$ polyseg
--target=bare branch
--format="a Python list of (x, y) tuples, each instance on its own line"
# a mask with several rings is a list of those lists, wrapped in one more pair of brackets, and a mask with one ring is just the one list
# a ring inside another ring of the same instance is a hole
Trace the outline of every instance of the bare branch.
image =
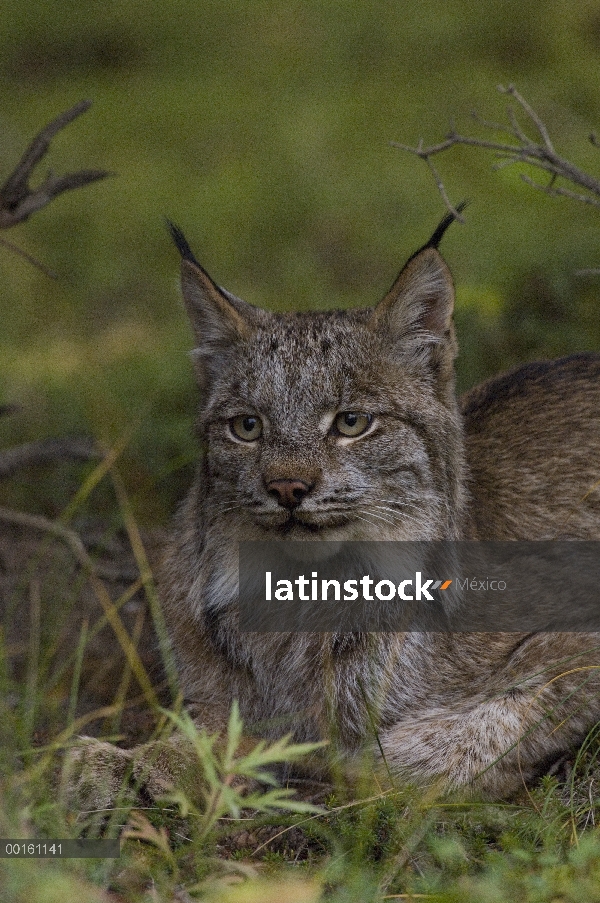
[(440, 176), (430, 159), (426, 157), (426, 162), (435, 180), (441, 196), (447, 209), (454, 219), (462, 224), (466, 223), (461, 213), (451, 202), (443, 184)]
[(491, 131), (513, 136), (513, 132), (508, 129), (506, 125), (485, 119), (484, 119), (474, 110), (472, 110), (470, 116), (479, 125)]
[[(505, 88), (499, 85), (499, 91), (513, 98), (539, 133), (541, 141), (537, 142), (529, 138), (521, 125), (513, 108), (509, 106), (507, 112), (509, 127), (481, 119), (473, 113), (474, 120), (485, 129), (511, 137), (514, 143), (461, 134), (452, 127), (444, 141), (425, 147), (421, 139), (416, 147), (392, 142), (392, 145), (415, 155), (424, 160), (434, 177), (439, 192), (447, 208), (455, 213), (443, 182), (431, 159), (457, 145), (470, 146), (492, 151), (500, 161), (494, 165), (494, 169), (500, 169), (512, 164), (525, 164), (547, 172), (552, 176), (548, 185), (541, 185), (524, 173), (522, 178), (527, 184), (552, 196), (565, 196), (600, 208), (600, 179), (591, 176), (557, 153), (551, 140), (546, 126), (538, 114), (511, 84)], [(578, 193), (555, 183), (558, 178), (582, 189), (586, 193)], [(593, 133), (589, 139), (594, 146), (600, 147), (600, 142)]]
[(561, 186), (554, 187), (552, 183), (554, 179), (547, 185), (541, 185), (525, 174), (521, 174), (522, 180), (530, 186), (551, 196), (565, 196), (580, 202), (588, 204), (600, 208), (600, 200), (590, 195), (579, 194)]
[(19, 470), (26, 467), (41, 465), (60, 460), (85, 461), (93, 460), (102, 457), (101, 452), (92, 440), (83, 437), (79, 438), (49, 439), (28, 443), (0, 451), (0, 480), (11, 476)]
[(39, 269), (50, 278), (57, 279), (58, 277), (57, 273), (27, 252), (22, 249), (11, 241), (4, 237), (0, 237), (0, 244), (22, 257), (35, 267)]
[(58, 132), (90, 107), (92, 101), (84, 100), (58, 116), (44, 128), (38, 134), (30, 144), (12, 173), (3, 186), (2, 193), (8, 200), (18, 200), (23, 185), (27, 180), (34, 168), (47, 152), (53, 139)]
[(0, 229), (10, 228), (24, 221), (47, 204), (58, 195), (67, 191), (76, 189), (111, 175), (107, 170), (83, 170), (58, 177), (50, 173), (38, 188), (30, 189), (29, 180), (35, 167), (48, 151), (52, 140), (58, 132), (89, 108), (92, 101), (84, 100), (58, 116), (51, 122), (34, 138), (17, 165), (0, 189)]
[(546, 126), (538, 115), (533, 109), (517, 91), (513, 84), (506, 87), (498, 86), (498, 90), (502, 93), (506, 93), (514, 97), (537, 128), (539, 133), (542, 138), (545, 147), (549, 154), (554, 155), (555, 151), (549, 136)]
[(512, 129), (507, 133), (514, 135), (520, 141), (521, 141), (524, 147), (530, 147), (534, 144), (528, 137), (521, 127), (516, 116), (516, 114), (513, 108), (509, 106), (507, 109), (507, 113)]

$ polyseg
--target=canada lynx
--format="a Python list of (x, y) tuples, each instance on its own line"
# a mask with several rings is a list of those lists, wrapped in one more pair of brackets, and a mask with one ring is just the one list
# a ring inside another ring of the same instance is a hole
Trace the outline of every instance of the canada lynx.
[(298, 741), (334, 736), (341, 752), (350, 756), (374, 740), (367, 702), (377, 699), (377, 737), (388, 767), (409, 780), (448, 788), (469, 785), (486, 794), (506, 795), (581, 738), (600, 716), (600, 634), (385, 633), (356, 635), (352, 641), (330, 634), (243, 634), (236, 625), (238, 546), (241, 540), (384, 540), (600, 538), (600, 493), (593, 488), (600, 475), (600, 357), (591, 354), (527, 366), (470, 391), (459, 406), (455, 393), (454, 365), (457, 349), (452, 319), (454, 299), (452, 277), (436, 247), (451, 219), (445, 218), (429, 243), (411, 257), (388, 293), (374, 309), (276, 315), (251, 306), (219, 288), (195, 260), (182, 234), (173, 226), (173, 236), (182, 256), (182, 291), (197, 341), (192, 360), (202, 396), (196, 429), (204, 451), (193, 486), (179, 514), (166, 560), (163, 595), (166, 615), (186, 699), (199, 724), (220, 729), (235, 698), (248, 729), (267, 737), (291, 731)]

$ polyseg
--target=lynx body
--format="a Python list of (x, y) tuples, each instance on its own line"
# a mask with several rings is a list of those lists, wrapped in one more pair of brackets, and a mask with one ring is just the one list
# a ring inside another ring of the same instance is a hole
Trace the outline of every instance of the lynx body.
[(388, 766), (411, 781), (474, 789), (495, 796), (508, 794), (585, 735), (600, 716), (600, 634), (241, 634), (236, 621), (238, 544), (247, 539), (339, 540), (600, 538), (600, 494), (594, 487), (600, 475), (600, 356), (590, 355), (532, 365), (486, 383), (457, 403), (454, 380), (453, 284), (436, 245), (449, 222), (445, 219), (429, 244), (413, 255), (384, 299), (373, 310), (275, 315), (253, 307), (221, 290), (198, 264), (180, 232), (173, 231), (182, 255), (182, 290), (196, 338), (194, 366), (201, 393), (197, 430), (204, 452), (193, 487), (178, 516), (166, 562), (163, 598), (187, 703), (200, 724), (220, 729), (235, 698), (248, 728), (266, 737), (292, 731), (298, 740), (330, 738), (342, 756), (352, 756), (375, 740), (373, 723)]

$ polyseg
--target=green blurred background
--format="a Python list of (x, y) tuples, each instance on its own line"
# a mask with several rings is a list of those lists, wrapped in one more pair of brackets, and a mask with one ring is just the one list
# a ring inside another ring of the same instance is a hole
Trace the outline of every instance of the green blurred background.
[[(38, 128), (83, 97), (92, 98), (94, 107), (56, 138), (45, 164), (58, 172), (87, 167), (107, 168), (117, 177), (61, 197), (25, 224), (4, 234), (60, 274), (56, 282), (0, 247), (0, 401), (20, 403), (21, 412), (0, 420), (0, 444), (84, 432), (111, 444), (134, 425), (124, 464), (140, 517), (145, 523), (165, 522), (189, 481), (194, 448), (191, 432), (195, 397), (188, 358), (191, 336), (177, 291), (178, 259), (163, 226), (165, 214), (183, 227), (201, 262), (219, 283), (253, 303), (277, 310), (372, 304), (384, 293), (408, 255), (427, 239), (445, 210), (424, 163), (389, 145), (393, 140), (411, 144), (441, 140), (452, 116), (460, 129), (474, 131), (470, 110), (505, 121), (506, 99), (496, 93), (496, 84), (513, 82), (547, 122), (559, 151), (587, 171), (600, 174), (600, 153), (586, 138), (600, 123), (600, 3), (589, 0), (443, 0), (292, 2), (286, 0), (129, 0), (89, 2), (3, 0), (0, 22), (0, 176), (6, 176)], [(458, 365), (460, 389), (519, 361), (600, 346), (599, 276), (577, 276), (576, 269), (600, 265), (600, 211), (565, 199), (551, 199), (525, 185), (514, 168), (493, 173), (489, 154), (458, 147), (437, 161), (452, 200), (471, 199), (464, 226), (453, 226), (442, 246), (457, 283), (457, 318), (462, 351)], [(62, 467), (10, 486), (11, 501), (54, 514), (65, 504), (81, 475)]]

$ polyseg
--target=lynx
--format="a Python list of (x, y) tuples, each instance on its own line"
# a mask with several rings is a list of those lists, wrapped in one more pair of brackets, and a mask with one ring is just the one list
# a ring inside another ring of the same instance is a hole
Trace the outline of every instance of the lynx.
[[(589, 354), (529, 365), (488, 382), (456, 400), (454, 369), (457, 346), (453, 323), (454, 283), (437, 247), (452, 217), (445, 217), (430, 241), (412, 256), (377, 307), (358, 310), (279, 314), (259, 310), (218, 287), (196, 260), (180, 230), (171, 229), (182, 258), (182, 292), (197, 342), (192, 359), (201, 394), (196, 433), (204, 452), (191, 490), (177, 518), (164, 568), (162, 599), (188, 707), (200, 726), (221, 730), (236, 699), (248, 730), (267, 738), (291, 731), (298, 742), (329, 738), (347, 762), (371, 745), (400, 778), (445, 789), (462, 788), (497, 797), (509, 794), (584, 737), (600, 716), (600, 634), (552, 633), (243, 633), (236, 624), (238, 545), (245, 540), (326, 541), (600, 538), (600, 495), (595, 486), (600, 476), (600, 356)], [(111, 753), (104, 744), (97, 761), (116, 756), (142, 762), (148, 750)]]

